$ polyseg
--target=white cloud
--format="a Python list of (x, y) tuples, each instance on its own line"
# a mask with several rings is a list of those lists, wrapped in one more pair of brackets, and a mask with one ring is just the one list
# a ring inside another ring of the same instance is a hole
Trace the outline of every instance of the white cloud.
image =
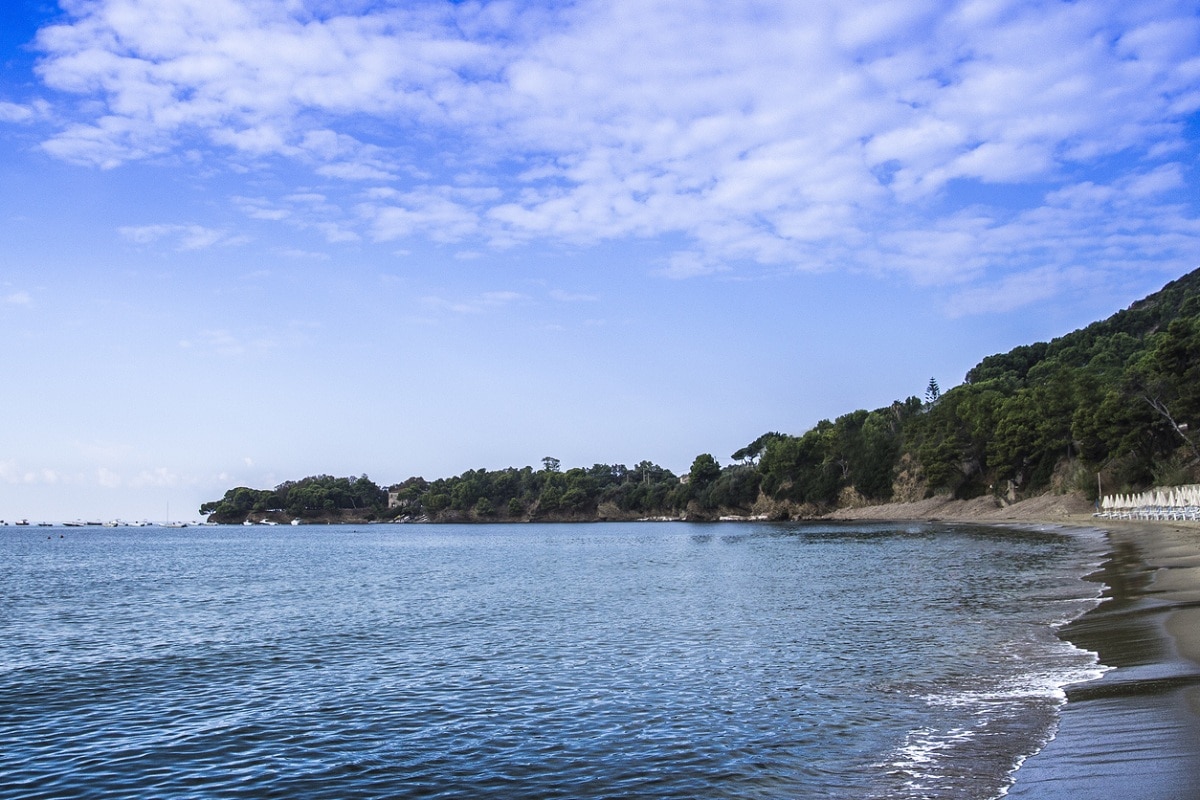
[(230, 200), (248, 216), (254, 219), (281, 221), (289, 218), (292, 214), (291, 210), (275, 207), (274, 201), (261, 197), (254, 197), (234, 196)]
[(1012, 311), (1054, 296), (1061, 290), (1064, 283), (1075, 283), (1079, 276), (1075, 274), (1076, 281), (1069, 281), (1070, 273), (1064, 273), (1056, 269), (1047, 267), (1030, 271), (1011, 274), (992, 284), (988, 284), (957, 292), (950, 299), (947, 310), (950, 317), (958, 317), (989, 313), (1000, 313)]
[(10, 484), (41, 485), (57, 485), (64, 482), (64, 477), (59, 471), (46, 467), (29, 469), (20, 467), (16, 461), (10, 460), (0, 461), (0, 481)]
[(175, 487), (181, 485), (184, 481), (182, 477), (174, 471), (164, 467), (140, 470), (134, 477), (129, 479), (128, 485), (133, 488), (162, 487)]
[(373, 238), (377, 241), (388, 241), (404, 238), (420, 231), (436, 241), (449, 242), (462, 240), (478, 230), (479, 224), (476, 214), (451, 191), (420, 190), (396, 196), (388, 205), (365, 203), (359, 206), (359, 213), (365, 219), (369, 220)]
[(658, 271), (659, 275), (673, 279), (684, 279), (713, 274), (725, 268), (707, 259), (703, 254), (692, 251), (684, 251), (673, 254), (667, 266)]
[(42, 100), (39, 100), (29, 104), (19, 104), (0, 100), (0, 122), (15, 123), (30, 123), (49, 115), (49, 104)]
[(452, 300), (436, 296), (427, 296), (420, 300), (426, 307), (462, 314), (478, 314), (489, 310), (501, 308), (527, 300), (526, 295), (512, 291), (494, 291), (463, 299)]
[(194, 338), (181, 341), (180, 346), (185, 349), (192, 349), (197, 348), (213, 352), (223, 356), (239, 357), (256, 350), (260, 351), (271, 349), (273, 342), (268, 338), (261, 338), (248, 340), (226, 329), (210, 329), (199, 332)]
[[(1184, 126), (1200, 102), (1200, 24), (1188, 0), (1041, 2), (822, 0), (801, 4), (612, 0), (543, 8), (528, 4), (433, 4), (329, 14), (310, 14), (302, 2), (98, 0), (69, 7), (70, 19), (40, 32), (40, 74), (50, 88), (79, 95), (79, 106), (43, 146), (64, 160), (110, 167), (130, 160), (205, 149), (262, 170), (281, 157), (332, 183), (276, 197), (234, 198), (249, 216), (318, 231), (330, 243), (422, 239), (480, 247), (507, 247), (545, 239), (588, 244), (608, 239), (670, 237), (679, 251), (661, 274), (686, 278), (756, 262), (773, 268), (897, 271), (922, 282), (960, 283), (1001, 269), (1024, 275), (1077, 263), (1062, 246), (1068, 240), (1093, 253), (1113, 247), (1110, 263), (1137, 264), (1135, 245), (1168, 250), (1184, 263), (1196, 253), (1196, 209), (1163, 203), (1188, 180), (1178, 164), (1195, 155)], [(1136, 231), (1116, 236), (1111, 215), (1080, 211), (1087, 192), (1115, 192), (1153, 204), (1132, 212)], [(130, 241), (145, 243), (172, 236), (182, 250), (228, 242), (215, 230), (128, 228)], [(1025, 201), (988, 200), (994, 186), (1029, 186)]]
[(277, 251), (282, 255), (292, 259), (309, 260), (329, 260), (329, 253), (305, 250), (300, 248), (282, 248)]
[(107, 488), (118, 488), (122, 486), (124, 482), (120, 474), (107, 468), (102, 467), (97, 469), (96, 474), (97, 483), (101, 486)]
[(26, 291), (20, 290), (7, 293), (3, 297), (3, 302), (10, 305), (30, 306), (34, 302), (31, 294)]
[(564, 290), (554, 289), (549, 292), (550, 297), (556, 301), (565, 303), (592, 302), (598, 302), (600, 298), (595, 294), (568, 292)]
[(283, 222), (299, 230), (315, 230), (330, 243), (356, 242), (362, 237), (352, 227), (355, 222), (323, 193), (302, 191), (289, 194), (276, 199), (236, 195), (231, 198), (233, 205), (252, 219)]
[(125, 226), (118, 228), (118, 233), (129, 242), (139, 245), (149, 245), (164, 240), (169, 240), (178, 251), (202, 250), (218, 245), (235, 245), (244, 244), (247, 240), (245, 236), (233, 235), (226, 231), (208, 228), (197, 224), (157, 224), (159, 225)]
[(484, 303), (489, 306), (500, 306), (505, 305), (522, 300), (525, 296), (520, 293), (512, 291), (494, 291), (483, 293), (481, 297)]
[(344, 162), (320, 166), (315, 170), (319, 175), (357, 181), (384, 181), (393, 179), (393, 175), (382, 169), (367, 164)]
[(1125, 182), (1127, 192), (1134, 198), (1146, 198), (1176, 189), (1183, 188), (1185, 184), (1182, 167), (1177, 163), (1170, 163), (1161, 166), (1147, 173), (1135, 174), (1128, 177)]
[(189, 338), (177, 341), (180, 348), (232, 358), (251, 356), (259, 357), (272, 354), (282, 349), (292, 349), (307, 344), (313, 331), (320, 328), (320, 323), (304, 320), (294, 320), (284, 325), (273, 327), (257, 327), (246, 330), (231, 330), (227, 328), (213, 328), (202, 330)]

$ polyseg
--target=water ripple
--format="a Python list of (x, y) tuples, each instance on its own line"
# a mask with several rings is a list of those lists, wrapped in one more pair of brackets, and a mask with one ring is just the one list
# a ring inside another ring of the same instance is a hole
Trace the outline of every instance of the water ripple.
[[(5, 756), (0, 798), (123, 797), (222, 798), (804, 798), (990, 796), (1052, 725), (1057, 698), (1022, 686), (1023, 675), (1061, 676), (1092, 663), (1054, 638), (1049, 623), (1092, 591), (1078, 580), (1088, 553), (1061, 535), (1025, 533), (1021, 539), (980, 532), (931, 534), (929, 528), (725, 526), (717, 537), (712, 528), (674, 525), (553, 526), (261, 532), (219, 529), (194, 537), (156, 529), (79, 537), (52, 551), (11, 533), (0, 537), (0, 557), (10, 556), (0, 635), (0, 746)], [(958, 794), (929, 793), (934, 782)]]

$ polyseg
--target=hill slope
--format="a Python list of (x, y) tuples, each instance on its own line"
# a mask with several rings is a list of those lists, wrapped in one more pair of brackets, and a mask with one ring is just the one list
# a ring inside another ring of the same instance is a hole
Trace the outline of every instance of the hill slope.
[(819, 423), (801, 435), (768, 432), (732, 455), (736, 463), (722, 467), (711, 454), (699, 454), (687, 476), (678, 476), (646, 460), (633, 467), (600, 464), (561, 471), (556, 459), (545, 458), (542, 469), (471, 470), (454, 478), (411, 478), (387, 492), (366, 478), (307, 478), (268, 490), (237, 488), (200, 509), (216, 521), (238, 521), (275, 508), (277, 517), (450, 520), (583, 520), (673, 516), (712, 518), (729, 513), (785, 517), (822, 515), (840, 507), (922, 500), (933, 497), (968, 499), (991, 495), (1004, 503), (1054, 490), (1083, 492), (1087, 496), (1148, 486), (1200, 482), (1200, 360), (1200, 272), (1196, 270), (1113, 316), (1051, 341), (1022, 346), (985, 358), (967, 373), (964, 383), (940, 394), (932, 383), (926, 399), (911, 397), (876, 410), (857, 410)]

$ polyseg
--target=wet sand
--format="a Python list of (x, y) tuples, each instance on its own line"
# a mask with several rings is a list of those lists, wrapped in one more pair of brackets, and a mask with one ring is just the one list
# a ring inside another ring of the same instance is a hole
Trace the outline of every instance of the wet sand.
[(1009, 797), (1039, 800), (1054, 798), (1118, 798), (1122, 800), (1194, 800), (1200, 797), (1200, 527), (1165, 523), (1104, 522), (1098, 526), (1109, 533), (1109, 558), (1093, 579), (1106, 584), (1103, 603), (1063, 629), (1060, 635), (1080, 647), (1094, 651), (1111, 670), (1098, 680), (1068, 688), (1068, 698), (1056, 737), (1020, 769)]
[(1077, 496), (1049, 496), (1002, 507), (989, 497), (970, 502), (932, 499), (918, 503), (841, 510), (832, 519), (916, 519), (1001, 524), (1025, 524), (1083, 526), (1107, 532), (1108, 554), (1105, 563), (1090, 579), (1104, 584), (1102, 603), (1059, 632), (1067, 641), (1097, 653), (1101, 663), (1111, 668), (1101, 679), (1069, 687), (1055, 739), (1019, 769), (1008, 797), (1026, 800), (1200, 800), (1200, 523), (1110, 521), (1092, 518), (1090, 505)]

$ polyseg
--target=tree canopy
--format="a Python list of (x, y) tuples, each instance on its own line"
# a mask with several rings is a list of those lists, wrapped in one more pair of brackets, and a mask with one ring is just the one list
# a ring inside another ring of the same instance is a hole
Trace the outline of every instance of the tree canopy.
[(314, 476), (261, 491), (239, 486), (200, 510), (220, 522), (274, 510), (300, 516), (340, 512), (380, 518), (514, 520), (625, 518), (677, 514), (701, 519), (724, 513), (764, 513), (776, 517), (823, 513), (842, 503), (910, 500), (941, 493), (965, 499), (983, 494), (1026, 495), (1054, 488), (1095, 491), (1097, 473), (1112, 492), (1200, 478), (1200, 269), (1109, 318), (1048, 342), (1033, 343), (982, 359), (959, 385), (944, 391), (931, 377), (921, 398), (912, 396), (878, 409), (852, 411), (795, 435), (769, 431), (733, 453), (724, 468), (710, 452), (697, 455), (684, 479), (650, 461), (563, 469), (557, 457), (543, 457), (542, 468), (478, 469), (431, 481), (414, 476), (387, 491), (366, 477)]

